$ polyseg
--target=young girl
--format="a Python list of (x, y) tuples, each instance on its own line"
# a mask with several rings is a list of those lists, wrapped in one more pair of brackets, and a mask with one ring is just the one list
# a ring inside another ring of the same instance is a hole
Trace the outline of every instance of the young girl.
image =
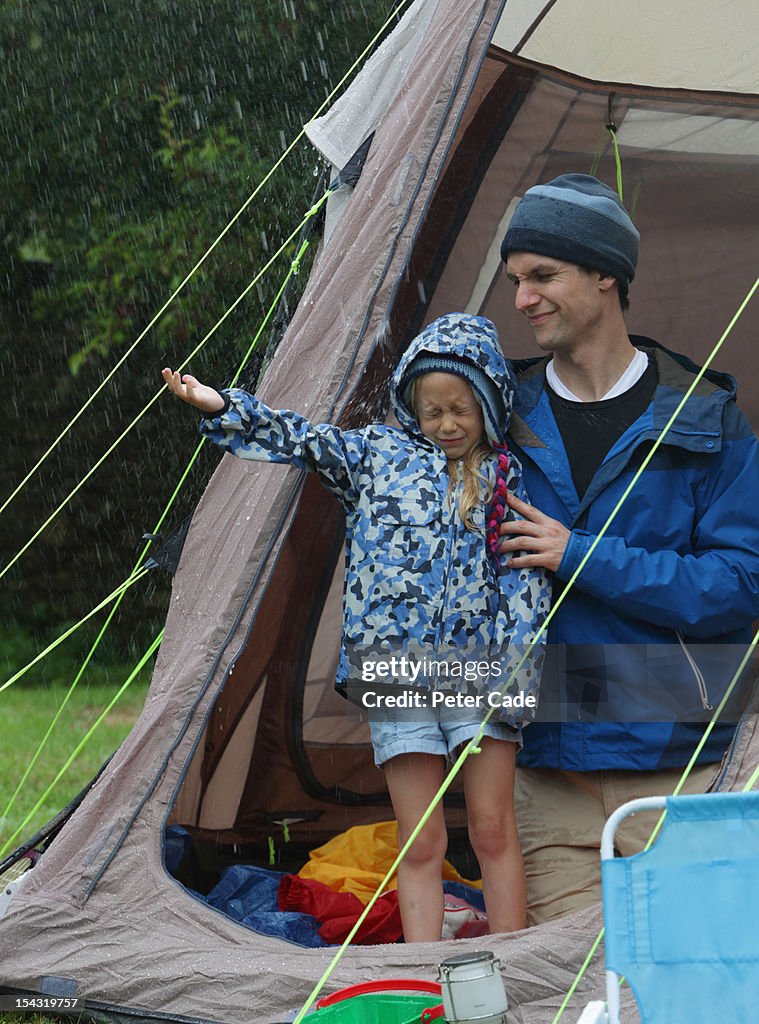
[[(329, 424), (312, 424), (294, 412), (270, 409), (255, 397), (236, 388), (219, 393), (190, 376), (163, 369), (168, 389), (202, 411), (201, 433), (240, 458), (292, 464), (315, 472), (342, 503), (347, 517), (347, 562), (341, 655), (337, 683), (341, 689), (356, 678), (356, 650), (421, 650), (432, 658), (442, 650), (465, 659), (472, 652), (510, 651), (514, 665), (534, 636), (548, 611), (548, 586), (540, 570), (511, 570), (498, 552), (498, 527), (507, 511), (505, 488), (525, 498), (519, 463), (504, 447), (511, 406), (511, 383), (493, 324), (484, 318), (454, 312), (433, 322), (409, 345), (392, 378), (389, 398), (401, 429), (379, 424), (345, 432)], [(467, 758), (463, 770), (470, 840), (480, 866), (490, 931), (509, 931), (525, 927), (525, 880), (513, 806), (515, 758), (523, 721), (500, 708), (487, 723), (479, 752)], [(369, 720), (376, 763), (383, 767), (403, 846), (444, 780), (446, 758), (476, 734), (488, 705), (479, 714), (379, 716)], [(398, 868), (398, 891), (405, 941), (439, 940), (443, 921), (442, 863), (448, 843), (442, 804), (438, 804)]]

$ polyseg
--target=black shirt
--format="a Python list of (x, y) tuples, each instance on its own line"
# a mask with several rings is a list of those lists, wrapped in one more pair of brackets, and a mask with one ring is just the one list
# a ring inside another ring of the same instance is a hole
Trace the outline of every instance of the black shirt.
[(550, 404), (566, 450), (574, 484), (581, 500), (592, 479), (608, 452), (623, 433), (648, 408), (657, 385), (657, 374), (654, 362), (650, 358), (648, 366), (640, 378), (629, 390), (614, 398), (593, 402), (577, 402), (562, 398), (546, 383)]

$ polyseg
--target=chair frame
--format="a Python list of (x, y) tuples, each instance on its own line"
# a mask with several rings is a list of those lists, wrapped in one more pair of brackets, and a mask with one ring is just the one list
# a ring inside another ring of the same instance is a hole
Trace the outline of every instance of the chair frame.
[[(625, 818), (641, 811), (666, 809), (668, 796), (651, 796), (628, 801), (611, 813), (603, 829), (601, 840), (601, 861), (613, 859), (615, 855), (614, 841), (617, 829)], [(619, 1024), (620, 1003), (619, 992), (620, 978), (616, 971), (606, 969), (606, 989), (607, 997), (604, 1017), (589, 1018), (587, 1024), (607, 1024)], [(582, 1024), (587, 1023), (581, 1018)]]

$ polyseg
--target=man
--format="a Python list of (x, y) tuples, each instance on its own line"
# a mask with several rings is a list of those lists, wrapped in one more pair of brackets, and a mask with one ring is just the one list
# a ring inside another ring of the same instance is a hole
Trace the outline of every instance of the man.
[[(614, 191), (590, 175), (568, 174), (528, 190), (515, 212), (501, 249), (518, 310), (526, 316), (544, 357), (515, 364), (518, 387), (512, 422), (512, 444), (522, 459), (531, 505), (510, 498), (510, 505), (525, 518), (502, 525), (512, 568), (543, 567), (555, 573), (554, 604), (562, 597), (549, 633), (550, 662), (544, 675), (542, 720), (526, 729), (517, 790), (519, 825), (526, 860), (531, 923), (538, 923), (600, 900), (600, 833), (610, 812), (631, 797), (672, 792), (734, 674), (759, 614), (759, 448), (749, 425), (735, 404), (736, 383), (727, 373), (707, 372), (627, 498), (622, 496), (698, 371), (692, 362), (648, 339), (628, 336), (623, 315), (638, 256), (638, 233)], [(734, 731), (735, 715), (713, 729), (682, 792), (702, 792), (712, 783)], [(617, 847), (625, 855), (643, 848), (657, 819), (637, 814), (620, 828)], [(562, 594), (620, 500), (617, 514), (568, 589)]]

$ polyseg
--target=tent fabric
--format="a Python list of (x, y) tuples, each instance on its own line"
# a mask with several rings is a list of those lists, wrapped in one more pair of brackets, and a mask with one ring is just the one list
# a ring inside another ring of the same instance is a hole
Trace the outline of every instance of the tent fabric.
[[(616, 170), (607, 124), (610, 108), (619, 130), (625, 197), (642, 234), (641, 259), (631, 295), (630, 329), (703, 361), (756, 278), (759, 194), (754, 152), (759, 96), (752, 48), (759, 12), (752, 0), (718, 6), (674, 0), (623, 6), (597, 0), (439, 0), (412, 8), (430, 19), (409, 59), (387, 64), (387, 97), (369, 120), (375, 133), (362, 174), (315, 263), (301, 303), (258, 391), (267, 403), (350, 428), (385, 416), (388, 377), (409, 340), (438, 315), (455, 309), (485, 314), (497, 324), (507, 356), (533, 355), (529, 331), (516, 315), (496, 252), (515, 202), (528, 186), (566, 171), (590, 171), (613, 184)], [(264, 864), (269, 841), (308, 850), (353, 826), (385, 821), (391, 812), (381, 773), (374, 767), (367, 726), (332, 693), (332, 671), (339, 641), (342, 518), (335, 500), (293, 469), (223, 458), (195, 512), (174, 581), (166, 629), (145, 707), (133, 731), (34, 869), (27, 872), (0, 924), (0, 986), (34, 993), (64, 987), (113, 1010), (240, 1024), (280, 1021), (300, 1007), (331, 960), (333, 950), (305, 949), (252, 931), (191, 894), (164, 866), (166, 826), (186, 828), (198, 858), (215, 858), (214, 873), (251, 854)], [(552, 1022), (602, 925), (599, 907), (521, 933), (488, 937), (522, 1024)], [(484, 946), (482, 939), (348, 949), (326, 986), (327, 991), (378, 977), (435, 976), (442, 959)], [(738, 375), (740, 404), (759, 424), (759, 392), (753, 371), (756, 313), (751, 306), (734, 328), (714, 365)], [(741, 789), (759, 762), (759, 725), (754, 714), (744, 717), (720, 774), (719, 789)], [(603, 962), (595, 956), (564, 1016), (575, 1020), (586, 1001), (603, 997)], [(460, 787), (454, 784), (445, 801), (450, 834), (460, 835), (465, 823)], [(622, 1002), (624, 1024), (638, 1020), (627, 991)]]
[(414, 61), (437, 8), (438, 0), (421, 0), (408, 8), (395, 29), (376, 50), (353, 81), (350, 88), (329, 109), (323, 116), (314, 119), (305, 126), (305, 132), (312, 143), (335, 168), (343, 168), (361, 145), (375, 129), (397, 93), (403, 81), (403, 73)]
[[(437, 7), (437, 0), (419, 0), (406, 10), (400, 22), (369, 59), (346, 91), (323, 116), (313, 119), (303, 129), (314, 147), (330, 162), (335, 177), (344, 169), (361, 147), (367, 144), (382, 117), (392, 102), (403, 82), (403, 75), (397, 72), (409, 68), (417, 53)], [(324, 240), (328, 241), (347, 204), (353, 189), (344, 183), (327, 200)]]
[(756, 62), (751, 60), (745, 40), (755, 38), (759, 25), (759, 10), (749, 4), (739, 4), (726, 16), (725, 5), (704, 3), (695, 8), (692, 0), (637, 0), (634, 5), (617, 4), (610, 0), (556, 0), (535, 4), (527, 0), (508, 0), (493, 43), (509, 51), (519, 46), (519, 55), (540, 64), (552, 66), (596, 81), (638, 84), (660, 88), (743, 93), (756, 93), (759, 83)]

